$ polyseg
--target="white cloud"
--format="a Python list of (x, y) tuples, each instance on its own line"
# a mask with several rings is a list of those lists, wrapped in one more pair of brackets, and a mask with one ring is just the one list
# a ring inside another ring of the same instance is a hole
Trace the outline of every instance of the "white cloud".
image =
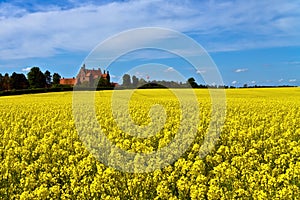
[(141, 76), (142, 74), (141, 73), (137, 71), (138, 72), (135, 72), (136, 77), (137, 76)]
[(296, 82), (298, 80), (294, 79), (290, 79), (289, 82)]
[(17, 17), (22, 16), (27, 13), (26, 9), (15, 6), (13, 4), (5, 3), (0, 3), (0, 19), (4, 20), (5, 19), (8, 17)]
[(23, 68), (22, 71), (25, 72), (29, 72), (31, 69), (31, 67), (25, 67), (27, 68)]
[[(83, 3), (69, 9), (61, 9), (56, 6), (47, 6), (41, 7), (34, 13), (28, 12), (25, 8), (21, 8), (8, 3), (0, 5), (0, 44), (0, 59), (11, 59), (54, 56), (61, 51), (88, 51), (104, 39), (125, 29), (147, 26), (156, 26), (170, 28), (204, 38), (206, 48), (211, 51), (228, 51), (241, 49), (291, 45), (300, 45), (300, 23), (299, 16), (300, 4), (292, 1), (276, 1), (271, 4), (267, 1), (240, 1), (234, 2), (204, 1), (173, 1), (156, 0), (152, 1), (135, 1), (115, 2), (104, 4), (95, 4)], [(237, 33), (239, 37), (230, 37)], [(226, 40), (229, 38), (238, 38), (234, 40)]]
[(117, 76), (112, 74), (110, 74), (110, 77), (113, 78), (117, 78)]
[(253, 80), (253, 81), (250, 82), (253, 84), (255, 84), (257, 82)]
[(168, 67), (164, 72), (174, 72), (176, 70), (172, 67)]
[(239, 83), (236, 81), (232, 81), (231, 85), (232, 83), (233, 85)]
[(147, 72), (143, 72), (137, 71), (133, 73), (137, 78), (145, 78), (147, 76)]
[(248, 70), (247, 68), (238, 68), (240, 69), (236, 69), (235, 72), (237, 73), (249, 71)]
[(196, 73), (198, 74), (202, 74), (206, 73), (206, 70), (197, 70)]
[(278, 82), (283, 82), (285, 80), (283, 79), (279, 79)]

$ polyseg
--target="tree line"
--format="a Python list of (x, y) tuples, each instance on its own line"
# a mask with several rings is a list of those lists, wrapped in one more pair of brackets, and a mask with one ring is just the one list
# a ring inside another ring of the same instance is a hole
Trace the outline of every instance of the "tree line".
[[(40, 89), (44, 88), (51, 89), (60, 87), (60, 80), (61, 76), (57, 73), (53, 73), (53, 76), (50, 71), (46, 70), (45, 72), (42, 72), (39, 67), (34, 67), (29, 70), (26, 77), (23, 73), (18, 73), (14, 72), (10, 75), (6, 72), (4, 76), (0, 73), (0, 91), (4, 91)], [(120, 89), (133, 88), (190, 88), (188, 87), (197, 88), (235, 88), (234, 86), (218, 85), (198, 84), (193, 77), (188, 78), (186, 82), (181, 82), (161, 80), (157, 80), (147, 81), (143, 78), (139, 78), (134, 75), (132, 77), (128, 74), (124, 74), (122, 78), (123, 82), (118, 88)], [(93, 85), (98, 89), (113, 89), (115, 85), (110, 82), (110, 78), (109, 76), (106, 78), (101, 77), (95, 80)], [(243, 88), (247, 88), (272, 87), (287, 87), (287, 85), (281, 86), (250, 86), (250, 87), (246, 84), (244, 84)], [(89, 88), (90, 86), (82, 84), (83, 87)]]
[(222, 88), (226, 89), (231, 88), (231, 89), (236, 88), (262, 88), (283, 87), (295, 87), (297, 86), (287, 85), (270, 86), (258, 85), (250, 86), (247, 84), (243, 84), (245, 85), (238, 87), (236, 86), (220, 85), (200, 84), (199, 85), (193, 77), (188, 78), (186, 82), (179, 82), (162, 80), (158, 80), (146, 81), (146, 80), (142, 78), (137, 78), (134, 74), (132, 77), (128, 74), (124, 74), (126, 75), (123, 75), (121, 88), (173, 88)]
[(45, 88), (49, 88), (58, 86), (60, 81), (61, 76), (57, 73), (53, 73), (53, 76), (50, 71), (46, 70), (43, 74), (39, 67), (32, 67), (26, 76), (22, 73), (18, 73), (14, 72), (10, 75), (6, 72), (4, 76), (0, 73), (0, 91), (19, 90), (30, 89)]
[(211, 87), (218, 88), (228, 88), (228, 86), (220, 86), (210, 85), (198, 84), (194, 78), (192, 77), (188, 78), (186, 82), (178, 82), (174, 81), (158, 80), (146, 81), (146, 80), (142, 78), (137, 78), (134, 74), (132, 77), (128, 74), (124, 74), (122, 80), (122, 87), (125, 88), (191, 88), (189, 87), (196, 88), (213, 88)]

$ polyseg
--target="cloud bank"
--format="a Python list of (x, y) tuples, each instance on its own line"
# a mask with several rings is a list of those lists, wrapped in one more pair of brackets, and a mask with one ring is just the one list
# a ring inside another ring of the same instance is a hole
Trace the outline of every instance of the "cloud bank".
[(82, 3), (73, 0), (66, 3), (61, 2), (44, 4), (31, 4), (28, 0), (26, 5), (16, 1), (10, 1), (10, 3), (0, 3), (0, 60), (33, 58), (38, 57), (48, 57), (67, 52), (88, 52), (100, 42), (110, 36), (126, 29), (148, 26), (156, 26), (174, 29), (186, 33), (194, 38), (209, 51), (228, 51), (255, 48), (294, 45), (300, 45), (300, 5), (299, 1), (203, 1), (167, 1), (163, 0), (145, 1), (122, 1), (99, 3), (92, 1)]

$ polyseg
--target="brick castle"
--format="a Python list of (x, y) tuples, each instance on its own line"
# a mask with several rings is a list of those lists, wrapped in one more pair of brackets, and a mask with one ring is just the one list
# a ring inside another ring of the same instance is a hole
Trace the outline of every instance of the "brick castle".
[(84, 63), (82, 67), (81, 67), (79, 72), (77, 76), (72, 78), (64, 78), (60, 79), (60, 84), (65, 85), (69, 85), (71, 86), (78, 85), (82, 84), (90, 86), (94, 85), (94, 82), (98, 80), (102, 77), (110, 82), (110, 77), (109, 72), (104, 70), (102, 74), (102, 72), (100, 68), (96, 69), (86, 69), (85, 65)]

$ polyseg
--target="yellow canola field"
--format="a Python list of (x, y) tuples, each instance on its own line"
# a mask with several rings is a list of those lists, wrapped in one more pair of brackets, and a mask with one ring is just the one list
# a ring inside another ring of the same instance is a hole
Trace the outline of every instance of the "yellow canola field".
[[(131, 164), (122, 162), (122, 157), (111, 151), (101, 156), (107, 156), (107, 163), (99, 162), (88, 150), (78, 135), (72, 110), (72, 92), (67, 92), (0, 97), (0, 199), (7, 199), (240, 199), (296, 199), (300, 197), (300, 88), (274, 88), (270, 89), (226, 89), (226, 119), (219, 138), (211, 152), (203, 158), (199, 157), (199, 151), (210, 122), (211, 102), (208, 91), (204, 89), (195, 90), (199, 109), (199, 118), (192, 143), (184, 153), (172, 163), (149, 173), (126, 173), (105, 165), (114, 162), (114, 166)], [(149, 153), (165, 147), (173, 140), (181, 126), (180, 121), (184, 118), (194, 119), (193, 105), (187, 109), (187, 115), (182, 112), (179, 100), (168, 90), (162, 89), (136, 90), (128, 104), (128, 111), (134, 123), (143, 126), (150, 126), (151, 130), (146, 129), (136, 135), (141, 137), (145, 133), (152, 136), (147, 138), (131, 136), (128, 132), (140, 131), (131, 124), (114, 121), (118, 115), (122, 116), (124, 107), (115, 106), (115, 114), (111, 113), (112, 103), (112, 91), (97, 91), (95, 97), (96, 118), (102, 130), (110, 141), (121, 149), (134, 153)], [(165, 110), (157, 109), (152, 112), (159, 112), (158, 118), (151, 122), (151, 106), (160, 104)], [(146, 161), (133, 158), (134, 172), (144, 167)], [(85, 112), (80, 119), (87, 125), (79, 128), (85, 129), (90, 126), (88, 117), (91, 113)], [(86, 137), (98, 152), (102, 153), (103, 145), (92, 144), (94, 138)], [(99, 127), (92, 130), (99, 132)], [(157, 130), (155, 134), (150, 131)], [(152, 163), (147, 161), (147, 166)]]

